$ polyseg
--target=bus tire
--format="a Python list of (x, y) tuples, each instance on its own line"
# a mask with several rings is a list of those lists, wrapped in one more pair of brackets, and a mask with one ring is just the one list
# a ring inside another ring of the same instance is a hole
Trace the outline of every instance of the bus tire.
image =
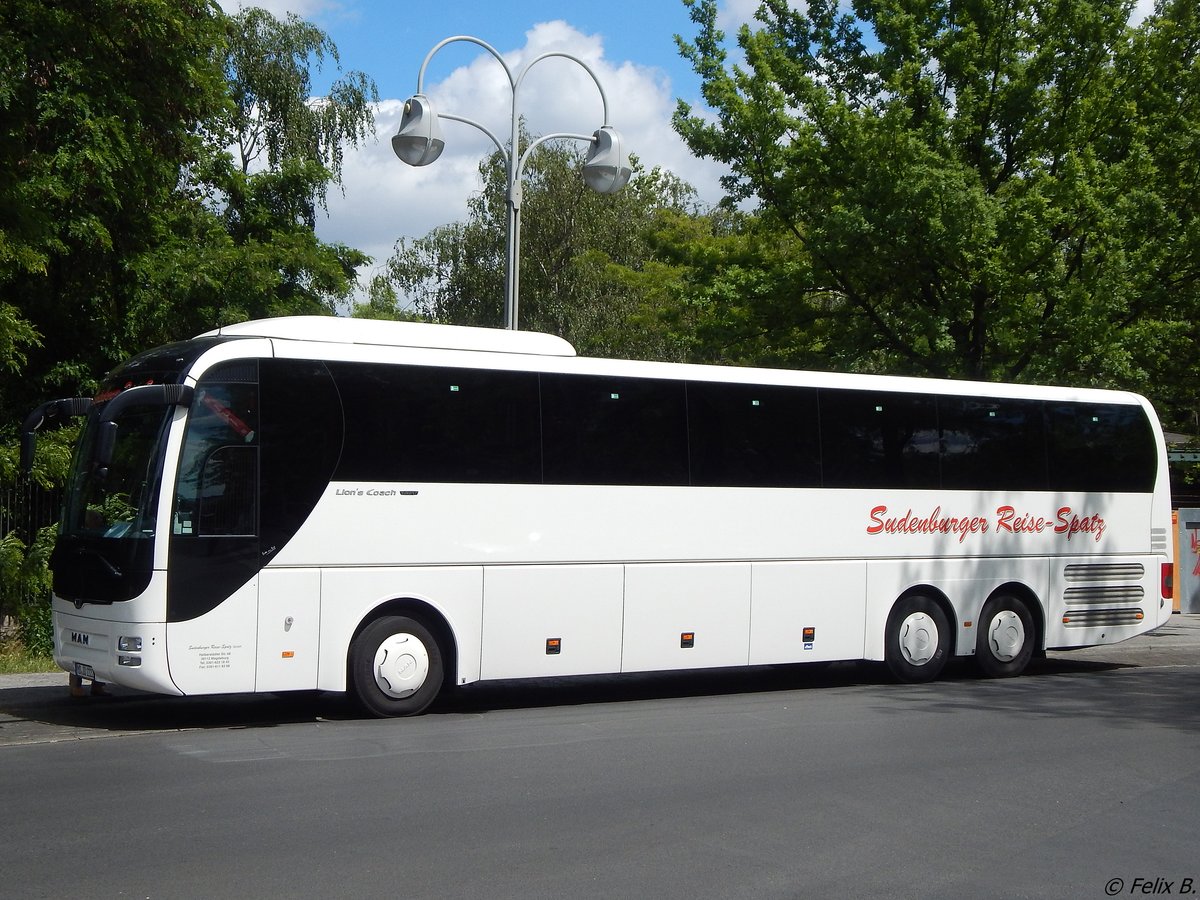
[(444, 666), (441, 648), (429, 628), (418, 619), (409, 616), (389, 615), (374, 620), (357, 635), (351, 644), (348, 661), (350, 688), (359, 704), (369, 714), (379, 717), (413, 716), (422, 713), (435, 699), (443, 683)]
[(1024, 601), (1011, 595), (996, 595), (986, 602), (980, 615), (976, 646), (976, 660), (983, 672), (991, 677), (1010, 677), (1018, 675), (1025, 670), (1034, 652), (1036, 640), (1036, 630), (1032, 614)]
[(928, 596), (912, 595), (902, 598), (894, 605), (888, 617), (885, 634), (885, 660), (890, 671), (897, 680), (908, 683), (920, 683), (935, 680), (943, 669), (948, 659), (951, 636), (948, 618), (940, 605)]

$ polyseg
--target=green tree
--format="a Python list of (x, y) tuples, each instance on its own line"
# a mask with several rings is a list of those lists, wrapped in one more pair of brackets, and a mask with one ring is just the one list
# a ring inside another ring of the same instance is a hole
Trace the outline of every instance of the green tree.
[[(339, 183), (344, 145), (357, 143), (371, 132), (374, 85), (359, 72), (337, 79), (327, 98), (310, 98), (310, 69), (338, 56), (327, 36), (292, 16), (283, 23), (256, 9), (227, 18), (210, 0), (68, 0), (52, 3), (11, 0), (0, 6), (0, 372), (0, 481), (16, 478), (15, 426), (38, 403), (51, 397), (91, 393), (99, 376), (119, 360), (138, 350), (240, 319), (292, 313), (330, 313), (338, 299), (349, 295), (363, 253), (317, 240), (313, 225), (330, 183)], [(33, 644), (44, 638), (47, 534), (0, 536), (5, 602), (20, 613), (24, 635)], [(41, 439), (33, 475), (44, 486), (61, 483), (68, 453), (65, 431)]]
[(810, 334), (817, 325), (830, 360), (843, 367), (986, 379), (1103, 382), (1150, 388), (1165, 345), (1173, 345), (1197, 308), (1196, 256), (1164, 247), (1163, 231), (1187, 234), (1194, 230), (1195, 164), (1163, 172), (1195, 152), (1196, 42), (1193, 6), (1171, 0), (1135, 31), (1127, 26), (1130, 4), (1124, 0), (932, 0), (855, 0), (853, 16), (842, 14), (837, 0), (809, 0), (802, 13), (783, 0), (763, 2), (755, 29), (743, 28), (737, 37), (745, 62), (731, 63), (711, 0), (686, 0), (699, 33), (679, 46), (703, 79), (703, 95), (717, 115), (700, 117), (681, 102), (675, 125), (694, 152), (729, 164), (725, 186), (733, 200), (759, 202), (762, 226), (790, 234), (807, 267), (790, 303), (777, 302), (774, 328)]
[(652, 255), (639, 270), (622, 274), (642, 300), (635, 319), (637, 326), (665, 331), (669, 341), (688, 361), (727, 364), (746, 364), (795, 368), (822, 368), (836, 363), (829, 345), (827, 307), (838, 299), (813, 288), (812, 270), (802, 244), (790, 233), (764, 224), (760, 218), (721, 207), (699, 215), (662, 210), (644, 234)]
[(14, 0), (0, 7), (0, 352), (0, 365), (22, 364), (22, 380), (5, 379), (0, 401), (0, 426), (16, 421), (45, 397), (88, 392), (98, 376), (132, 352), (239, 319), (290, 313), (330, 312), (351, 290), (363, 253), (317, 240), (313, 227), (330, 183), (339, 183), (343, 149), (371, 134), (374, 84), (356, 71), (338, 78), (326, 98), (311, 98), (310, 72), (338, 56), (326, 35), (291, 15), (282, 22), (255, 8), (228, 18), (207, 0), (43, 3)]
[(1121, 198), (1122, 226), (1130, 229), (1127, 253), (1128, 288), (1142, 299), (1147, 321), (1138, 332), (1140, 343), (1134, 352), (1154, 374), (1152, 392), (1164, 414), (1178, 429), (1200, 434), (1200, 372), (1192, 362), (1200, 337), (1200, 316), (1196, 315), (1200, 290), (1200, 22), (1195, 2), (1160, 3), (1156, 14), (1132, 35), (1130, 50), (1119, 62), (1118, 76), (1135, 90), (1137, 114), (1121, 121), (1120, 140), (1126, 143), (1137, 162), (1133, 182)]
[[(648, 172), (637, 166), (629, 184), (618, 194), (600, 195), (587, 187), (581, 175), (584, 155), (573, 147), (547, 143), (532, 154), (522, 182), (519, 327), (558, 334), (573, 342), (581, 352), (603, 355), (672, 355), (656, 335), (633, 325), (640, 304), (634, 281), (622, 274), (642, 267), (652, 252), (644, 235), (659, 210), (688, 211), (695, 205), (693, 188), (659, 168)], [(381, 279), (397, 297), (406, 298), (420, 314), (442, 323), (499, 326), (503, 320), (506, 219), (506, 177), (503, 159), (497, 151), (480, 165), (484, 189), (469, 201), (467, 222), (445, 225), (414, 241), (401, 240)]]
[(0, 6), (0, 296), (7, 361), (22, 364), (22, 379), (5, 379), (0, 402), (0, 423), (11, 422), (44, 396), (73, 392), (108, 366), (122, 349), (118, 324), (126, 318), (136, 278), (128, 263), (156, 240), (159, 210), (171, 203), (182, 172), (201, 156), (200, 123), (220, 114), (224, 103), (221, 51), (223, 32), (220, 17), (205, 0), (140, 0), (135, 4), (105, 0), (45, 3), (34, 0), (11, 0)]
[(137, 263), (139, 289), (134, 297), (136, 332), (127, 338), (135, 346), (152, 345), (228, 323), (269, 316), (331, 313), (354, 289), (357, 268), (370, 259), (348, 246), (320, 241), (313, 230), (331, 184), (340, 185), (344, 147), (357, 146), (373, 134), (373, 104), (378, 98), (374, 82), (360, 71), (347, 72), (336, 79), (325, 97), (312, 97), (311, 75), (329, 62), (341, 71), (337, 48), (323, 31), (291, 14), (281, 21), (262, 9), (249, 8), (227, 20), (223, 62), (229, 100), (228, 115), (206, 122), (206, 156), (187, 175), (179, 204), (164, 215), (160, 243)]
[(379, 99), (374, 81), (360, 71), (350, 71), (334, 81), (327, 96), (314, 97), (311, 82), (312, 71), (322, 69), (327, 58), (340, 70), (340, 58), (335, 43), (321, 30), (290, 12), (283, 21), (260, 8), (247, 8), (229, 20), (225, 69), (235, 110), (229, 124), (236, 162), (244, 175), (259, 167), (278, 172), (288, 160), (316, 161), (327, 170), (327, 179), (311, 187), (312, 202), (323, 205), (327, 182), (340, 184), (344, 145), (356, 146), (373, 134), (373, 103)]

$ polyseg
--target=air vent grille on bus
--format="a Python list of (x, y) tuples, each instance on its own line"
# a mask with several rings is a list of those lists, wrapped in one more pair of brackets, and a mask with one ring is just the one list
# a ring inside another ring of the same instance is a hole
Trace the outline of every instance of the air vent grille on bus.
[(1063, 617), (1063, 623), (1067, 628), (1080, 627), (1113, 626), (1136, 624), (1144, 619), (1144, 612), (1139, 608), (1129, 608), (1125, 609), (1105, 609), (1069, 610)]
[(1122, 563), (1074, 564), (1065, 566), (1064, 575), (1067, 581), (1075, 582), (1086, 581), (1090, 582), (1095, 581), (1129, 580), (1134, 581), (1142, 579), (1145, 573), (1144, 566), (1139, 562)]
[(1063, 594), (1067, 606), (1125, 603), (1139, 604), (1144, 601), (1145, 591), (1141, 585), (1094, 585), (1088, 586), (1068, 587)]
[(1102, 563), (1078, 563), (1064, 566), (1064, 579), (1069, 585), (1062, 594), (1065, 608), (1061, 621), (1067, 628), (1131, 625), (1143, 621), (1144, 613), (1140, 606), (1145, 602), (1145, 588), (1140, 582), (1145, 578), (1145, 566), (1139, 562), (1106, 562)]

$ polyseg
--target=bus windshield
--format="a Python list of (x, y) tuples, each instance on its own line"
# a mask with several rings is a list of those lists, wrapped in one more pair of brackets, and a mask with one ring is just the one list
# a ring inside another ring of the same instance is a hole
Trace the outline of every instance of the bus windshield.
[[(78, 604), (117, 602), (134, 598), (145, 590), (152, 577), (156, 527), (167, 433), (178, 407), (169, 401), (119, 405), (114, 398), (147, 385), (178, 385), (182, 373), (208, 345), (205, 341), (167, 346), (141, 355), (110, 374), (101, 385), (77, 445), (67, 486), (59, 534), (50, 562), (55, 595)], [(110, 454), (97, 453), (106, 429), (114, 436)]]
[(170, 407), (135, 407), (120, 416), (115, 447), (111, 464), (103, 471), (93, 463), (93, 449), (99, 432), (97, 415), (90, 417), (76, 452), (60, 533), (67, 536), (114, 539), (152, 539), (154, 535), (162, 465), (161, 452), (165, 431), (174, 409)]
[(168, 405), (135, 405), (124, 409), (112, 419), (117, 433), (110, 463), (102, 469), (98, 465), (96, 452), (107, 402), (139, 386), (176, 383), (198, 355), (213, 344), (209, 341), (193, 341), (164, 346), (137, 356), (108, 375), (100, 387), (77, 446), (68, 483), (60, 535), (67, 538), (108, 541), (126, 539), (153, 543), (166, 434), (176, 408)]

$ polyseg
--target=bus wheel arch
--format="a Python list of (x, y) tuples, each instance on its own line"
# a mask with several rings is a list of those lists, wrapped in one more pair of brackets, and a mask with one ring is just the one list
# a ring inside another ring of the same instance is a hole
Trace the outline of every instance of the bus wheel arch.
[(371, 715), (382, 717), (418, 715), (425, 710), (452, 679), (456, 670), (456, 651), (451, 629), (442, 615), (429, 604), (416, 600), (402, 599), (386, 603), (377, 608), (359, 624), (350, 643), (347, 658), (347, 688), (362, 708)]
[(1041, 607), (1034, 595), (1021, 584), (1009, 584), (1001, 587), (992, 593), (981, 609), (978, 621), (976, 640), (976, 662), (984, 673), (992, 677), (1011, 677), (1021, 674), (1042, 645), (1044, 626)]
[(921, 683), (935, 680), (941, 673), (954, 650), (955, 629), (953, 608), (940, 592), (927, 586), (919, 586), (908, 590), (895, 601), (886, 620), (884, 639), (884, 659), (893, 677), (902, 682)]

